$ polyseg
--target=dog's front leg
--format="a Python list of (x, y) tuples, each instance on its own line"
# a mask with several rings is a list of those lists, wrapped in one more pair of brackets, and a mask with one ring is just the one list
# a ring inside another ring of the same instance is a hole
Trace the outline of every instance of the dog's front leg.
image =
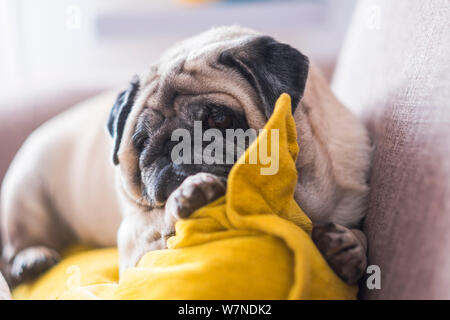
[(225, 194), (226, 187), (226, 183), (225, 179), (208, 173), (199, 173), (185, 179), (182, 183), (169, 197), (164, 208), (158, 208), (144, 212), (137, 209), (131, 209), (125, 216), (120, 226), (118, 233), (118, 241), (120, 274), (126, 269), (135, 266), (146, 252), (167, 248), (167, 239), (175, 233), (175, 223), (180, 219), (187, 218), (196, 210), (204, 206)]
[(367, 241), (363, 232), (357, 229), (350, 229), (341, 225), (333, 223), (329, 223), (321, 225), (315, 226), (312, 233), (312, 238), (319, 250), (336, 274), (347, 283), (354, 284), (361, 278), (365, 270), (367, 263), (367, 258), (366, 254), (367, 248)]
[(117, 239), (119, 254), (119, 265), (120, 275), (127, 268), (135, 267), (144, 254), (150, 251), (166, 248), (167, 239), (174, 234), (173, 224), (169, 225), (165, 222), (164, 209), (159, 207), (149, 211), (140, 210), (136, 208), (127, 211), (122, 221), (118, 231)]

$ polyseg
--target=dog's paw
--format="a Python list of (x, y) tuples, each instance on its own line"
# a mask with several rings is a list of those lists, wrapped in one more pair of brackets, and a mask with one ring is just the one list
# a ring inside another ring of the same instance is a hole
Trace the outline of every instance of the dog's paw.
[(324, 225), (320, 225), (313, 228), (312, 234), (312, 238), (319, 250), (325, 258), (328, 263), (339, 277), (349, 284), (355, 284), (362, 276), (365, 270), (367, 262), (365, 243), (359, 238), (349, 229), (343, 226), (333, 223), (329, 223)]
[(166, 214), (177, 220), (189, 217), (193, 212), (224, 195), (226, 190), (226, 184), (225, 179), (211, 174), (201, 172), (203, 173), (198, 173), (185, 179), (181, 185), (170, 195), (166, 203)]
[(37, 247), (30, 247), (23, 250), (18, 253), (13, 260), (10, 270), (12, 281), (15, 285), (32, 280), (37, 276), (46, 271), (54, 265), (60, 260), (59, 254), (55, 251), (46, 247), (41, 246)]

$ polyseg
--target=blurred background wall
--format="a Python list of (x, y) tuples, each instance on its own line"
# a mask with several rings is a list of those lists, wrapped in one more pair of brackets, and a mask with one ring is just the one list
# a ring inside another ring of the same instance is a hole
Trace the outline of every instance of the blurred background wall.
[(0, 0), (0, 99), (13, 98), (37, 91), (98, 89), (124, 84), (132, 74), (140, 71), (168, 47), (177, 41), (215, 26), (237, 24), (255, 29), (273, 36), (298, 48), (324, 67), (326, 73), (330, 77), (354, 4), (354, 0), (314, 0), (238, 1), (126, 0)]
[(294, 46), (314, 60), (330, 80), (356, 0), (239, 0), (215, 1), (197, 0), (0, 0), (0, 183), (16, 152), (30, 133), (49, 118), (79, 102), (111, 87), (118, 91), (126, 85), (133, 74), (139, 73), (158, 57), (160, 53), (176, 42), (215, 26), (235, 24), (256, 29)]

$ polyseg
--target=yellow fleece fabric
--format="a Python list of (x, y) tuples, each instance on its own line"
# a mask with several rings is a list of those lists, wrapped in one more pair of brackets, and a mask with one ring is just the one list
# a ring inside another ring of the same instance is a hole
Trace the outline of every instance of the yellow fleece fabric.
[[(310, 238), (312, 223), (293, 199), (297, 176), (295, 162), (298, 152), (295, 124), (291, 112), (290, 96), (282, 94), (276, 104), (274, 112), (262, 132), (231, 170), (228, 181), (227, 192), (225, 196), (198, 210), (188, 219), (176, 223), (176, 235), (168, 239), (168, 249), (149, 252), (140, 261), (137, 267), (128, 269), (118, 280), (117, 249), (80, 250), (68, 253), (62, 261), (33, 283), (19, 286), (13, 293), (15, 299), (355, 299), (357, 291), (356, 286), (347, 286), (330, 268)], [(251, 164), (249, 160), (250, 152), (255, 151), (262, 142), (268, 142), (267, 150), (271, 150), (271, 129), (278, 129), (279, 165), (278, 172), (273, 175), (262, 175), (260, 170), (271, 164)]]

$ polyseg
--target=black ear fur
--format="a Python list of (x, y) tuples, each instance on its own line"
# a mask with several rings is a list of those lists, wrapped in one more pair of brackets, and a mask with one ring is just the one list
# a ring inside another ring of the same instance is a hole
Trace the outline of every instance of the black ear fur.
[(288, 45), (278, 42), (272, 38), (267, 36), (262, 36), (250, 41), (242, 46), (229, 49), (225, 51), (220, 55), (219, 62), (225, 65), (236, 68), (241, 72), (244, 76), (255, 88), (262, 101), (265, 115), (268, 119), (273, 111), (276, 100), (283, 92), (287, 93), (291, 96), (293, 113), (304, 92), (309, 66), (309, 62), (308, 58), (295, 49)]
[(114, 140), (113, 161), (114, 165), (119, 164), (118, 153), (126, 121), (134, 103), (140, 84), (138, 76), (134, 76), (130, 83), (129, 89), (120, 93), (114, 105), (111, 110), (108, 121), (107, 126), (108, 130), (110, 134)]

